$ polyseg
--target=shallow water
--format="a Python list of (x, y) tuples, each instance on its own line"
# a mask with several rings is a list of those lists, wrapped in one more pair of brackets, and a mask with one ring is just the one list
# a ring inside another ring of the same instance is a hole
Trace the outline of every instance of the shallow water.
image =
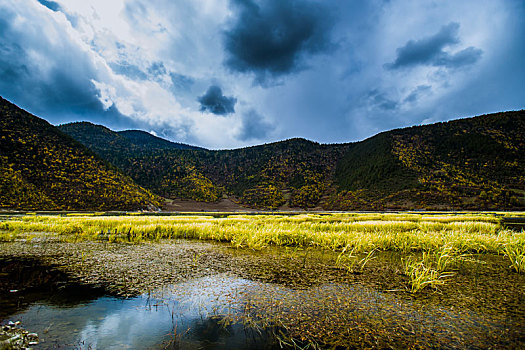
[[(131, 298), (114, 297), (102, 288), (94, 289), (37, 259), (32, 259), (29, 247), (24, 252), (29, 256), (0, 260), (0, 278), (10, 282), (2, 284), (7, 288), (21, 291), (0, 294), (0, 318), (3, 322), (20, 320), (26, 329), (39, 334), (41, 344), (35, 348), (130, 349), (144, 348), (265, 349), (280, 348), (278, 339), (293, 346), (292, 340), (302, 345), (314, 342), (322, 347), (361, 348), (515, 349), (525, 347), (525, 277), (510, 271), (504, 259), (496, 256), (471, 256), (458, 267), (447, 284), (436, 291), (431, 290), (415, 295), (406, 291), (406, 278), (399, 273), (401, 256), (396, 253), (378, 253), (361, 273), (349, 273), (335, 267), (333, 253), (311, 250), (299, 251), (281, 248), (273, 248), (257, 252), (231, 249), (226, 245), (186, 241), (178, 246), (184, 251), (191, 249), (196, 271), (200, 263), (205, 274), (190, 275), (174, 283), (167, 283), (148, 292)], [(137, 254), (136, 259), (143, 259), (141, 247), (113, 246), (121, 254)], [(148, 252), (167, 248), (161, 244), (147, 246)]]
[[(258, 349), (271, 348), (271, 341), (264, 333), (259, 334), (238, 324), (227, 326), (221, 325), (219, 315), (228, 310), (214, 298), (218, 295), (232, 293), (248, 282), (241, 279), (227, 279), (217, 276), (213, 278), (206, 278), (177, 286), (178, 298), (172, 294), (163, 296), (148, 294), (126, 299), (107, 296), (99, 297), (91, 301), (59, 306), (44, 302), (36, 302), (23, 311), (9, 316), (9, 319), (21, 321), (25, 327), (40, 335), (40, 348), (63, 347), (67, 348), (116, 349), (171, 348), (176, 347), (214, 349)], [(202, 282), (207, 286), (206, 293), (202, 293)]]

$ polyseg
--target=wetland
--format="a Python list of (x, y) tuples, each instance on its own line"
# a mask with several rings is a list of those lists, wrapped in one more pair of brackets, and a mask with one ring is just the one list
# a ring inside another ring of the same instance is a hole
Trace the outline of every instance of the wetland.
[(522, 270), (525, 234), (518, 230), (509, 230), (502, 225), (503, 214), (417, 214), (413, 213), (379, 214), (375, 213), (275, 215), (207, 214), (176, 216), (127, 215), (107, 216), (101, 213), (74, 215), (5, 215), (0, 223), (2, 241), (0, 245), (0, 317), (3, 325), (21, 321), (19, 327), (39, 335), (34, 348), (122, 348), (216, 349), (343, 348), (486, 349), (495, 348), (512, 349), (525, 347), (525, 277)]

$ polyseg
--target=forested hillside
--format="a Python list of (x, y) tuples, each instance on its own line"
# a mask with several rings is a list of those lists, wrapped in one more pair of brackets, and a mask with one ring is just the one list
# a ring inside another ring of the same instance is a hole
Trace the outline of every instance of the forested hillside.
[(131, 210), (153, 208), (160, 205), (159, 198), (134, 183), (132, 179), (106, 163), (82, 145), (47, 122), (30, 114), (0, 97), (0, 208), (13, 209), (62, 210)]
[(196, 166), (204, 174), (231, 193), (240, 198), (242, 202), (254, 206), (269, 208), (276, 208), (283, 205), (302, 208), (315, 207), (333, 189), (333, 174), (337, 162), (347, 150), (350, 145), (323, 145), (302, 139), (291, 139), (284, 141), (247, 148), (226, 151), (200, 152), (196, 158)]
[(422, 126), (394, 130), (379, 134), (358, 144), (347, 153), (338, 165), (336, 172), (336, 181), (340, 191), (332, 201), (331, 208), (338, 209), (367, 208), (374, 209), (399, 208), (494, 209), (525, 207), (525, 110), (487, 115)]
[(338, 210), (431, 209), (525, 209), (525, 111), (493, 114), (435, 124), (388, 131), (357, 143), (333, 145), (323, 145), (302, 139), (294, 139), (258, 146), (233, 150), (213, 151), (161, 146), (166, 144), (150, 135), (140, 134), (143, 142), (140, 146), (133, 143), (128, 135), (139, 135), (137, 131), (114, 132), (106, 128), (86, 123), (77, 123), (61, 126), (62, 130), (73, 136), (133, 178), (136, 182), (155, 193), (168, 198), (185, 198), (211, 202), (219, 199), (224, 195), (233, 196), (241, 203), (260, 208), (315, 207)]
[(99, 154), (104, 155), (104, 158), (112, 163), (117, 163), (123, 158), (140, 156), (145, 154), (149, 154), (153, 151), (178, 150), (197, 150), (202, 148), (179, 143), (171, 142), (155, 136), (143, 131), (135, 130), (131, 130), (116, 132), (109, 129), (101, 125), (93, 124), (89, 122), (76, 122), (57, 126), (61, 131), (69, 135), (89, 148)]
[(75, 137), (101, 156), (119, 167), (139, 184), (155, 193), (168, 198), (185, 198), (209, 202), (217, 201), (224, 195), (232, 196), (239, 202), (253, 207), (270, 208), (277, 208), (283, 205), (304, 208), (316, 206), (333, 186), (333, 174), (337, 162), (349, 146), (345, 145), (322, 145), (302, 139), (295, 139), (263, 145), (233, 150), (215, 151), (200, 149), (165, 149), (146, 143), (137, 153), (134, 146), (125, 146), (130, 141), (122, 141), (121, 137), (126, 137), (135, 131), (114, 132), (104, 127), (86, 123), (74, 123), (60, 126), (61, 130)]

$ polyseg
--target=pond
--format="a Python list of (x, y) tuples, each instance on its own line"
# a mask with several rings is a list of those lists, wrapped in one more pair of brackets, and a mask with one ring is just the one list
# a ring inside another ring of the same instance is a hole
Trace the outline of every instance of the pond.
[(454, 349), (525, 348), (525, 276), (511, 272), (502, 256), (467, 256), (445, 285), (415, 294), (408, 292), (406, 277), (400, 273), (402, 256), (398, 253), (380, 252), (360, 271), (351, 273), (335, 265), (338, 255), (327, 251), (272, 248), (255, 251), (234, 249), (224, 244), (180, 240), (176, 242), (134, 245), (118, 244), (44, 242), (0, 244), (0, 279), (1, 283), (0, 316), (3, 325), (10, 321), (20, 321), (23, 328), (39, 334), (39, 344), (33, 348), (132, 349), (142, 348), (157, 349), (269, 349), (309, 345), (324, 348), (431, 348)]
[[(40, 300), (36, 300), (25, 308), (8, 316), (9, 319), (20, 321), (23, 326), (38, 334), (41, 348), (124, 349), (166, 348), (237, 349), (266, 349), (277, 348), (269, 334), (245, 327), (241, 323), (231, 324), (224, 324), (222, 314), (229, 311), (216, 296), (235, 293), (250, 281), (239, 279), (233, 279), (216, 276), (212, 278), (207, 277), (177, 286), (178, 298), (173, 294), (163, 296), (146, 294), (131, 298), (122, 298), (102, 295), (95, 289), (66, 286), (57, 294), (51, 295), (43, 293)], [(203, 285), (207, 294), (203, 294)]]

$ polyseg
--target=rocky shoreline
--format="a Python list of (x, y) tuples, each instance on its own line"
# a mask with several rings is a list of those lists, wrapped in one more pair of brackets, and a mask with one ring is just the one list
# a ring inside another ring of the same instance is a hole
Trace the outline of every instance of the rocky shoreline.
[(39, 338), (37, 333), (32, 333), (28, 331), (23, 328), (20, 321), (8, 321), (7, 323), (1, 326), (0, 333), (0, 349), (24, 349), (28, 350), (32, 348), (31, 347), (39, 344)]

